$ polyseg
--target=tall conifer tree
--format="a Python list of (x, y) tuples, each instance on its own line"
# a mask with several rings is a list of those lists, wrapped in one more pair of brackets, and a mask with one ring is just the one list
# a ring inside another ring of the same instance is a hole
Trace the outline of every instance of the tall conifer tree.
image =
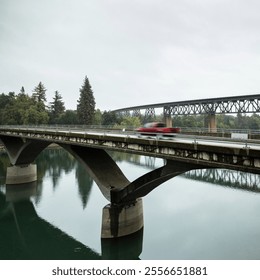
[(79, 123), (84, 124), (92, 124), (94, 116), (95, 110), (95, 101), (92, 89), (88, 79), (86, 75), (84, 82), (81, 88), (80, 89), (80, 96), (78, 102), (77, 108), (77, 112), (79, 120)]
[(62, 97), (58, 91), (56, 89), (55, 94), (55, 95), (53, 99), (53, 102), (50, 102), (50, 113), (51, 117), (50, 122), (52, 123), (56, 123), (61, 115), (65, 112), (65, 108), (64, 103), (62, 100)]
[(47, 89), (45, 87), (42, 82), (38, 82), (40, 83), (34, 88), (33, 95), (32, 95), (34, 99), (38, 102), (42, 102), (42, 103), (46, 102), (46, 93)]

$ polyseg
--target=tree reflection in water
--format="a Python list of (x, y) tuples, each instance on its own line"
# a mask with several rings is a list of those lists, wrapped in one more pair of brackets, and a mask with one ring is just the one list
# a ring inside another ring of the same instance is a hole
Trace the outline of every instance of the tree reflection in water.
[[(91, 200), (90, 197), (93, 181), (86, 171), (83, 165), (75, 160), (69, 153), (62, 149), (53, 147), (47, 149), (40, 154), (36, 160), (38, 172), (38, 181), (34, 184), (19, 185), (19, 187), (11, 186), (5, 186), (5, 178), (6, 168), (10, 163), (6, 154), (2, 152), (0, 164), (0, 259), (138, 259), (142, 251), (143, 234), (142, 230), (135, 235), (125, 238), (101, 240), (101, 252), (92, 249), (87, 245), (88, 241), (84, 242), (80, 242), (65, 232), (62, 227), (58, 228), (48, 221), (40, 217), (37, 213), (37, 207), (43, 199), (43, 182), (48, 178), (52, 189), (56, 192), (58, 188), (61, 178), (73, 171), (75, 175), (75, 185), (80, 201), (79, 203), (84, 211), (88, 211), (88, 205)], [(259, 192), (259, 175), (240, 173), (237, 171), (217, 170), (210, 170), (192, 171), (182, 176), (194, 180), (199, 180), (227, 187), (245, 189), (255, 192)], [(146, 158), (135, 155), (120, 153), (109, 153), (118, 162), (125, 162), (150, 169), (158, 167), (158, 161), (161, 166), (164, 162), (150, 158)], [(91, 227), (84, 229), (84, 235), (91, 235)]]
[[(8, 157), (4, 152), (1, 156), (0, 173), (0, 259), (95, 259), (138, 259), (142, 251), (142, 242), (143, 232), (141, 231), (132, 236), (116, 240), (101, 240), (101, 246), (102, 250), (101, 255), (67, 234), (47, 221), (38, 216), (35, 206), (40, 203), (43, 191), (43, 182), (46, 177), (51, 178), (52, 187), (55, 191), (59, 183), (59, 179), (63, 173), (68, 174), (74, 169), (78, 190), (79, 197), (84, 210), (86, 208), (89, 199), (93, 181), (86, 171), (83, 165), (75, 160), (69, 153), (59, 147), (47, 149), (40, 154), (36, 160), (38, 176), (38, 181), (30, 184), (10, 185), (5, 186), (6, 167), (10, 165)], [(33, 198), (35, 205), (30, 199)]]

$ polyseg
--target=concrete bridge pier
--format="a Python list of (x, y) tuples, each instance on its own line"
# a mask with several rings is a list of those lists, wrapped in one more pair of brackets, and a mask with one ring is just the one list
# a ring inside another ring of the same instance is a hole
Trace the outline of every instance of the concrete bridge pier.
[(7, 166), (6, 184), (20, 184), (33, 182), (37, 180), (37, 169), (36, 164), (26, 164), (21, 165), (16, 165), (8, 167)]
[(172, 116), (165, 116), (164, 121), (165, 119), (165, 123), (167, 127), (173, 127), (173, 121), (171, 117)]
[(122, 190), (130, 183), (116, 163), (107, 152), (101, 149), (95, 149), (73, 145), (64, 145), (62, 146), (84, 164), (86, 169), (92, 178), (94, 179), (104, 196), (110, 203), (103, 208), (101, 234), (101, 238), (114, 238), (126, 236), (138, 231), (143, 227), (143, 215), (142, 198), (132, 198), (125, 202), (111, 202), (111, 190), (118, 191)]
[(5, 136), (2, 135), (0, 138), (1, 141), (4, 145), (9, 158), (10, 162), (12, 166), (8, 167), (7, 169), (6, 184), (20, 184), (33, 182), (37, 180), (37, 169), (36, 164), (32, 164), (41, 151), (47, 147), (50, 143), (46, 141), (27, 139), (15, 137), (9, 135)]
[(167, 127), (173, 127), (173, 123), (171, 115), (172, 115), (171, 112), (171, 108), (168, 106), (164, 106), (163, 110), (164, 112), (164, 121)]
[(102, 223), (101, 234), (101, 238), (114, 238), (126, 236), (130, 235), (137, 232), (143, 228), (143, 209), (142, 200), (143, 199), (139, 198), (130, 204), (122, 205), (113, 204), (109, 204), (103, 208)]
[(216, 116), (214, 112), (213, 114), (209, 114), (208, 117), (208, 131), (211, 132), (217, 132), (217, 125)]

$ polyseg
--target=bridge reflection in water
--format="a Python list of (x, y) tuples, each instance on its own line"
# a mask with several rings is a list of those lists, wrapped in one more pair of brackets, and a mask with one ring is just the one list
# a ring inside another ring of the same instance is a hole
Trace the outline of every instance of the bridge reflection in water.
[[(37, 212), (37, 206), (41, 201), (44, 189), (42, 177), (50, 176), (53, 190), (56, 190), (62, 172), (68, 173), (73, 169), (75, 169), (78, 191), (82, 206), (84, 209), (88, 206), (90, 194), (93, 185), (93, 181), (86, 173), (84, 167), (79, 163), (68, 153), (62, 149), (58, 148), (45, 150), (37, 159), (38, 171), (38, 182), (16, 186), (12, 185), (5, 186), (5, 177), (4, 173), (8, 164), (8, 158), (6, 154), (1, 154), (0, 178), (0, 259), (138, 259), (142, 251), (143, 234), (142, 230), (135, 234), (128, 237), (101, 240), (101, 253), (97, 252), (73, 237), (61, 228), (59, 228), (39, 216)], [(241, 189), (255, 192), (259, 192), (260, 188), (260, 176), (236, 171), (209, 169), (207, 170), (198, 170), (188, 172), (181, 176), (195, 180), (200, 180), (228, 187)], [(110, 155), (117, 161), (125, 161), (140, 166), (144, 166), (149, 169), (153, 169), (163, 164), (163, 161), (157, 161), (152, 158), (143, 157), (129, 154), (124, 154), (114, 153)], [(86, 237), (92, 228), (86, 228)]]
[[(232, 170), (222, 169), (195, 169), (187, 172), (178, 176), (194, 180), (201, 181), (226, 187), (260, 193), (260, 175), (256, 174)], [(163, 164), (163, 160), (161, 160), (151, 157), (144, 157), (129, 155), (128, 161), (137, 166), (145, 167), (150, 170), (157, 168), (162, 164)]]
[(6, 196), (2, 193), (0, 193), (0, 202), (1, 206), (0, 213), (0, 258), (3, 259), (101, 259), (100, 255), (82, 244), (38, 216), (33, 204), (27, 196), (30, 192), (34, 193), (36, 190), (33, 185), (27, 184), (23, 186), (7, 186), (6, 192)]
[(186, 173), (182, 176), (189, 179), (202, 181), (227, 187), (259, 193), (260, 193), (260, 175), (256, 174), (246, 173), (238, 171), (233, 171), (222, 169), (202, 169), (200, 170), (193, 170)]
[[(55, 190), (58, 185), (59, 177), (63, 171), (68, 172), (74, 168), (76, 169), (77, 184), (83, 208), (86, 208), (93, 183), (93, 181), (86, 173), (84, 167), (80, 164), (69, 154), (61, 148), (46, 149), (37, 159), (38, 169), (38, 182), (15, 185), (5, 185), (5, 173), (8, 162), (8, 156), (4, 153), (1, 154), (2, 161), (0, 167), (0, 259), (70, 259), (75, 260), (94, 259), (138, 259), (142, 251), (143, 233), (143, 229), (130, 236), (122, 237), (116, 240), (110, 239), (101, 239), (101, 253), (100, 254), (42, 218), (37, 213), (37, 206), (41, 201), (43, 190), (42, 178), (49, 174), (52, 179), (53, 189)], [(88, 233), (92, 229), (86, 229), (86, 236)]]
[(20, 185), (12, 185), (6, 186), (6, 194), (0, 192), (0, 259), (28, 259), (32, 260), (47, 259), (93, 260), (104, 259), (137, 259), (142, 251), (142, 245), (143, 231), (141, 230), (131, 236), (119, 238), (118, 240), (108, 239), (102, 240), (102, 253), (101, 255), (92, 249), (78, 241), (50, 223), (38, 216), (30, 197), (35, 195), (37, 187), (35, 183)]

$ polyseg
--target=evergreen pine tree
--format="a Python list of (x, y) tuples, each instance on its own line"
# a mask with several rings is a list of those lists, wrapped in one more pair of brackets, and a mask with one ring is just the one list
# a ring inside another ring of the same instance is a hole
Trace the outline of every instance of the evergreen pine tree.
[(81, 88), (80, 89), (80, 96), (78, 102), (77, 108), (77, 112), (79, 121), (79, 123), (84, 124), (92, 124), (94, 116), (95, 110), (95, 101), (92, 89), (88, 79), (86, 75), (84, 82)]
[(47, 89), (45, 87), (42, 82), (39, 82), (38, 86), (35, 87), (33, 93), (33, 95), (32, 95), (34, 99), (38, 102), (42, 102), (42, 103), (46, 102), (46, 93)]
[(21, 90), (20, 91), (19, 95), (25, 96), (26, 95), (24, 87), (22, 86)]
[(62, 96), (60, 95), (58, 91), (55, 91), (55, 95), (53, 99), (53, 102), (50, 102), (50, 112), (51, 118), (50, 122), (53, 123), (57, 123), (58, 120), (62, 113), (63, 114), (65, 112), (65, 108), (64, 103), (62, 100)]

